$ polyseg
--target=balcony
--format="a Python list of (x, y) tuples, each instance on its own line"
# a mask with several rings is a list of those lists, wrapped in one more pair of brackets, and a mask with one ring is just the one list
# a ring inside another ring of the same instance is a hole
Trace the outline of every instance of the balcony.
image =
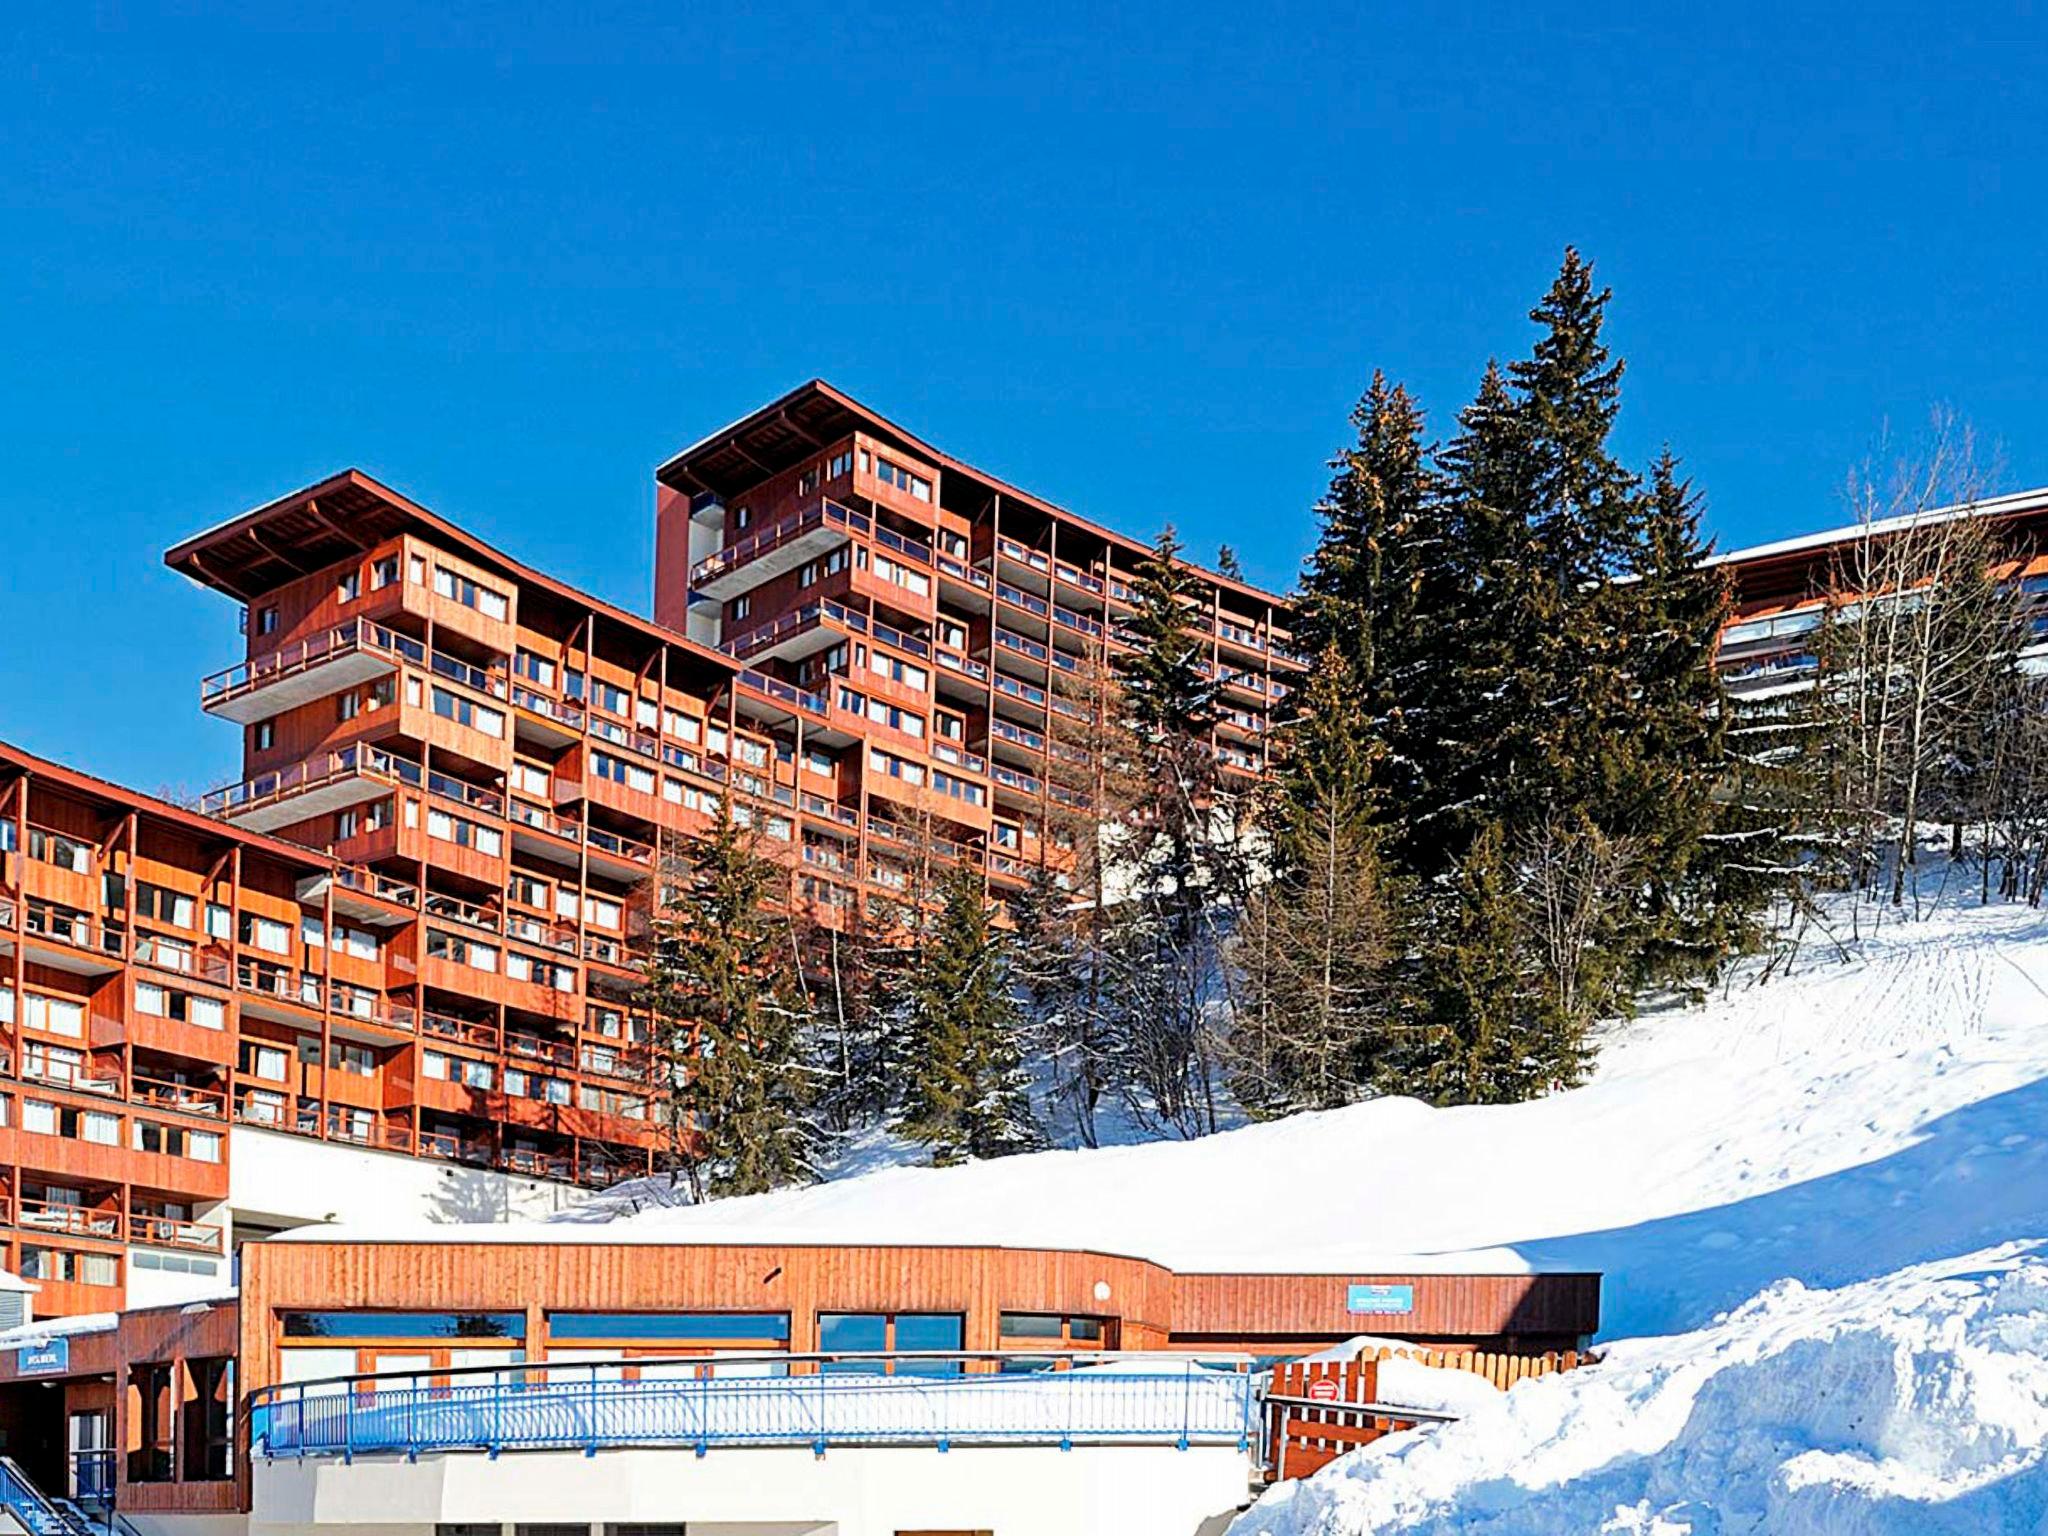
[(931, 649), (926, 641), (828, 600), (819, 600), (795, 610), (768, 624), (757, 626), (724, 643), (726, 653), (742, 660), (798, 659), (828, 648), (849, 633), (869, 638), (920, 658), (929, 659)]
[(868, 536), (874, 527), (869, 517), (827, 499), (816, 506), (780, 520), (697, 562), (690, 572), (690, 593), (724, 601), (796, 568), (807, 561), (849, 541), (850, 536)]
[(250, 830), (267, 831), (381, 799), (398, 786), (421, 788), (424, 776), (419, 764), (367, 743), (328, 752), (289, 767), (211, 791), (202, 798), (201, 811)]
[(365, 619), (354, 619), (279, 651), (226, 668), (201, 680), (202, 708), (208, 713), (246, 725), (393, 673), (404, 662), (426, 665), (427, 653), (422, 643)]

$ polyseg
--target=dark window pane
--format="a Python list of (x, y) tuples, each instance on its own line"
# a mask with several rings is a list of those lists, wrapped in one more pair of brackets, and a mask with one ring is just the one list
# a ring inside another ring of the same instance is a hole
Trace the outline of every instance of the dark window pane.
[(1003, 1337), (1038, 1338), (1060, 1338), (1062, 1318), (1056, 1315), (1011, 1313), (1002, 1313), (1000, 1321), (1000, 1332)]
[(282, 1319), (285, 1337), (308, 1337), (374, 1339), (428, 1339), (525, 1338), (525, 1315), (521, 1312), (453, 1313), (349, 1311), (322, 1311), (314, 1312), (287, 1312)]
[(654, 1313), (612, 1313), (562, 1312), (548, 1314), (549, 1337), (559, 1340), (586, 1339), (639, 1339), (681, 1342), (739, 1340), (769, 1340), (786, 1343), (790, 1334), (788, 1314)]

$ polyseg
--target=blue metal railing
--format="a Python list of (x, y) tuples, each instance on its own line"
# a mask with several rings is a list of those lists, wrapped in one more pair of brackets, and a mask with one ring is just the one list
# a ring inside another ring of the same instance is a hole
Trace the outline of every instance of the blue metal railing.
[[(833, 1445), (889, 1445), (1151, 1443), (1253, 1446), (1259, 1432), (1255, 1376), (1243, 1358), (1116, 1354), (1043, 1357), (938, 1351), (884, 1355), (780, 1355), (519, 1365), (341, 1377), (261, 1388), (250, 1399), (250, 1443), (265, 1458), (435, 1452), (657, 1446), (806, 1445), (821, 1453)], [(1044, 1368), (1015, 1372), (1026, 1358)]]

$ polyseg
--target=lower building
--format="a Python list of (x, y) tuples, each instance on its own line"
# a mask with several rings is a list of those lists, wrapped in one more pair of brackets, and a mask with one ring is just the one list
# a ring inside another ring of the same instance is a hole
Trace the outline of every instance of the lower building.
[(308, 1233), (244, 1249), (238, 1295), (0, 1333), (0, 1429), (16, 1468), (0, 1497), (37, 1536), (87, 1536), (72, 1509), (155, 1536), (336, 1531), (355, 1536), (567, 1536), (578, 1533), (889, 1536), (912, 1532), (1194, 1533), (1217, 1529), (1246, 1498), (1260, 1435), (1257, 1370), (1365, 1331), (1435, 1345), (1537, 1350), (1577, 1345), (1598, 1328), (1599, 1277), (1587, 1274), (1454, 1275), (1180, 1273), (1142, 1258), (1082, 1250), (636, 1242), (565, 1223), (542, 1240), (529, 1228), (464, 1228), (436, 1241), (369, 1241)]

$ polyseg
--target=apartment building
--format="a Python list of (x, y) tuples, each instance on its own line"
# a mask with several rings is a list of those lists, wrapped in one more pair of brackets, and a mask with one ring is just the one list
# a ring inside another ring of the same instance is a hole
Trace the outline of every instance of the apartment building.
[[(1733, 589), (1732, 615), (1720, 638), (1717, 663), (1734, 697), (1760, 699), (1806, 686), (1818, 667), (1817, 639), (1826, 615), (1829, 594), (1853, 579), (1855, 549), (1865, 540), (1876, 543), (1963, 516), (1982, 517), (1992, 528), (2007, 562), (2002, 578), (2017, 583), (2023, 600), (2032, 608), (2035, 641), (2048, 643), (2048, 486), (1976, 502), (1796, 536), (1715, 556), (1712, 563), (1729, 571)], [(2038, 668), (2041, 657), (2030, 654), (2028, 663)]]
[[(901, 828), (908, 819), (934, 828), (944, 850), (983, 865), (997, 897), (1019, 888), (1036, 867), (1062, 867), (1062, 824), (1090, 811), (1089, 724), (1148, 545), (1077, 516), (950, 457), (821, 381), (812, 381), (678, 454), (658, 470), (656, 621), (738, 661), (742, 706), (764, 725), (801, 735), (797, 779), (805, 811), (799, 851), (813, 898), (846, 904), (863, 884), (901, 883)], [(1253, 783), (1264, 770), (1274, 711), (1301, 670), (1282, 599), (1210, 571), (1199, 571), (1200, 602), (1188, 614), (1220, 691), (1212, 744), (1225, 782)]]
[[(634, 1005), (652, 876), (665, 838), (707, 830), (725, 796), (790, 870), (792, 896), (827, 923), (851, 923), (871, 897), (901, 895), (913, 836), (925, 851), (981, 869), (998, 900), (1065, 858), (1044, 824), (1048, 803), (1085, 816), (1087, 779), (1063, 730), (1085, 678), (1105, 668), (1144, 548), (961, 464), (815, 382), (687, 450), (661, 469), (655, 621), (579, 594), (357, 472), (335, 475), (177, 545), (166, 562), (239, 606), (243, 654), (201, 681), (201, 708), (243, 732), (242, 772), (192, 810), (0, 746), (0, 1065), (0, 1261), (36, 1283), (36, 1316), (169, 1302), (225, 1284), (235, 1241), (391, 1201), (430, 1217), (524, 1214), (650, 1167), (648, 1020)], [(1197, 626), (1227, 705), (1213, 741), (1225, 777), (1255, 778), (1271, 713), (1297, 668), (1278, 599), (1206, 574)]]

